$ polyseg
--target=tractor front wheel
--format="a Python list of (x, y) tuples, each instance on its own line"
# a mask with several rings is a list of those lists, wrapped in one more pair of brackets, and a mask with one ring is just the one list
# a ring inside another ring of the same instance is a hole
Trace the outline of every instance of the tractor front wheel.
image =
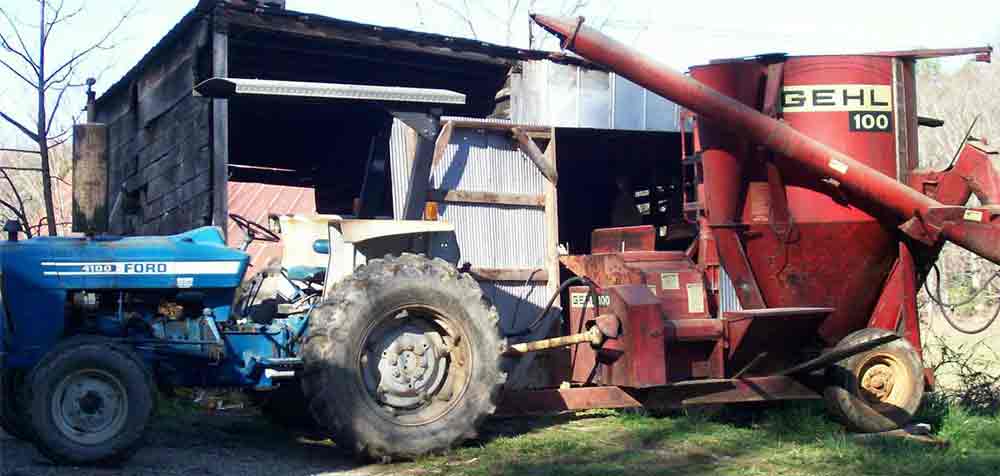
[(101, 465), (118, 463), (130, 457), (140, 444), (155, 407), (154, 385), (150, 374), (140, 358), (129, 348), (120, 346), (102, 338), (83, 336), (69, 339), (47, 354), (29, 375), (31, 420), (34, 433), (33, 441), (40, 452), (54, 462), (61, 464), (80, 465), (96, 464)]
[[(841, 361), (827, 369), (828, 385), (824, 393), (827, 406), (832, 414), (853, 431), (868, 433), (889, 431), (906, 425), (912, 418), (920, 404), (924, 391), (924, 382), (921, 359), (911, 344), (902, 338), (862, 353), (854, 355)], [(867, 328), (851, 333), (839, 343), (838, 348), (853, 346), (892, 334), (883, 329)]]
[(493, 411), (506, 376), (501, 367), (504, 342), (499, 333), (497, 311), (484, 300), (478, 283), (443, 260), (408, 254), (373, 260), (336, 286), (328, 299), (311, 314), (309, 333), (303, 349), (304, 369), (303, 390), (315, 419), (331, 431), (338, 445), (380, 461), (413, 457), (446, 449), (476, 434), (477, 426)]

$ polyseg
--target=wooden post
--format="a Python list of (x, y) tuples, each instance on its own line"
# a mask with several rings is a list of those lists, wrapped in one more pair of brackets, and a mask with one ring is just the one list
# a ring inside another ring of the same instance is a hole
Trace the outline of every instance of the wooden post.
[(72, 183), (72, 231), (90, 234), (104, 233), (108, 231), (108, 182), (107, 129), (104, 124), (86, 123), (73, 126)]
[(405, 204), (403, 218), (409, 220), (419, 220), (423, 218), (429, 187), (430, 173), (441, 128), (440, 119), (440, 110), (425, 112), (414, 112), (394, 111), (393, 114), (417, 132), (409, 183), (408, 194)]
[(514, 126), (511, 130), (519, 148), (534, 164), (545, 178), (553, 185), (557, 184), (558, 178), (557, 171), (554, 162), (548, 159), (524, 130)]
[[(212, 99), (211, 117), (212, 121), (212, 169), (212, 224), (221, 228), (225, 234), (228, 227), (228, 138), (229, 132), (228, 109), (228, 101), (224, 99)], [(214, 77), (228, 77), (228, 29), (224, 23), (216, 22), (213, 27), (212, 42), (212, 73)]]
[[(550, 295), (556, 292), (560, 284), (560, 268), (558, 248), (559, 244), (558, 191), (555, 181), (545, 181), (544, 186), (545, 223), (546, 245), (546, 268), (548, 276), (547, 290)], [(550, 138), (544, 153), (548, 163), (555, 169), (557, 161), (556, 147), (557, 141), (556, 129), (552, 128), (550, 132)]]

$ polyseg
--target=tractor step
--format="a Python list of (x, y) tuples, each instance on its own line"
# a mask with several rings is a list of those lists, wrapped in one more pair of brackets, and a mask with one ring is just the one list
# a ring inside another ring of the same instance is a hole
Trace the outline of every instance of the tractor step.
[(303, 366), (303, 362), (301, 358), (293, 357), (286, 358), (266, 358), (261, 361), (261, 365), (264, 367), (279, 370), (292, 370), (299, 369)]

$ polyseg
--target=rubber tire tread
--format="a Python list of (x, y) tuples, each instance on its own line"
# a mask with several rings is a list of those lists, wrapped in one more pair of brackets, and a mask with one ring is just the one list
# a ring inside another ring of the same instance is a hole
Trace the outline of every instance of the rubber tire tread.
[[(156, 392), (152, 374), (140, 357), (129, 347), (99, 336), (81, 335), (66, 339), (45, 355), (29, 375), (31, 421), (34, 435), (34, 444), (41, 453), (56, 464), (71, 465), (115, 466), (131, 458), (144, 441), (151, 420), (156, 411)], [(90, 446), (78, 445), (64, 437), (51, 420), (49, 399), (60, 379), (67, 373), (88, 366), (95, 367), (115, 374), (129, 393), (129, 413), (122, 432), (106, 444)]]
[[(310, 319), (310, 328), (303, 347), (304, 373), (303, 390), (315, 419), (329, 431), (339, 446), (351, 450), (361, 457), (386, 462), (440, 452), (476, 436), (476, 430), (495, 409), (507, 374), (503, 370), (502, 356), (506, 343), (499, 333), (497, 310), (485, 300), (477, 282), (444, 260), (407, 253), (373, 260), (336, 285), (325, 302), (316, 308)], [(372, 407), (377, 404), (362, 386), (359, 365), (354, 361), (361, 350), (363, 334), (373, 320), (400, 303), (424, 303), (461, 315), (458, 319), (473, 355), (469, 384), (464, 393), (449, 411), (436, 420), (420, 426), (405, 426), (389, 421)]]
[[(888, 431), (903, 427), (910, 421), (920, 405), (924, 391), (923, 366), (919, 355), (910, 343), (904, 339), (898, 339), (866, 352), (860, 353), (838, 362), (826, 370), (828, 385), (824, 390), (824, 399), (828, 410), (832, 416), (852, 431), (864, 433), (875, 433)], [(911, 374), (909, 395), (903, 405), (890, 411), (882, 411), (868, 404), (863, 396), (856, 393), (858, 387), (856, 383), (860, 367), (869, 355), (875, 353), (891, 353), (899, 359)], [(859, 344), (894, 333), (883, 329), (865, 328), (850, 334), (839, 342), (837, 347), (845, 347)]]
[(23, 390), (25, 386), (25, 371), (9, 369), (0, 371), (0, 427), (9, 435), (24, 441), (29, 441), (33, 439), (29, 414), (26, 404), (27, 400)]

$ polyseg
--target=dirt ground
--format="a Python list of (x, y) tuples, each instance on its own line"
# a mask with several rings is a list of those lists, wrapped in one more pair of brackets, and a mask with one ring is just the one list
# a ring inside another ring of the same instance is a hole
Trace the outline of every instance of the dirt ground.
[(265, 424), (255, 415), (215, 415), (206, 417), (171, 421), (162, 417), (154, 424), (145, 444), (131, 460), (118, 468), (79, 468), (54, 466), (38, 453), (31, 444), (12, 438), (0, 431), (0, 476), (108, 476), (115, 475), (268, 476), (342, 475), (359, 476), (394, 474), (393, 467), (377, 465), (362, 466), (350, 455), (340, 450), (327, 441), (314, 441), (302, 435)]

